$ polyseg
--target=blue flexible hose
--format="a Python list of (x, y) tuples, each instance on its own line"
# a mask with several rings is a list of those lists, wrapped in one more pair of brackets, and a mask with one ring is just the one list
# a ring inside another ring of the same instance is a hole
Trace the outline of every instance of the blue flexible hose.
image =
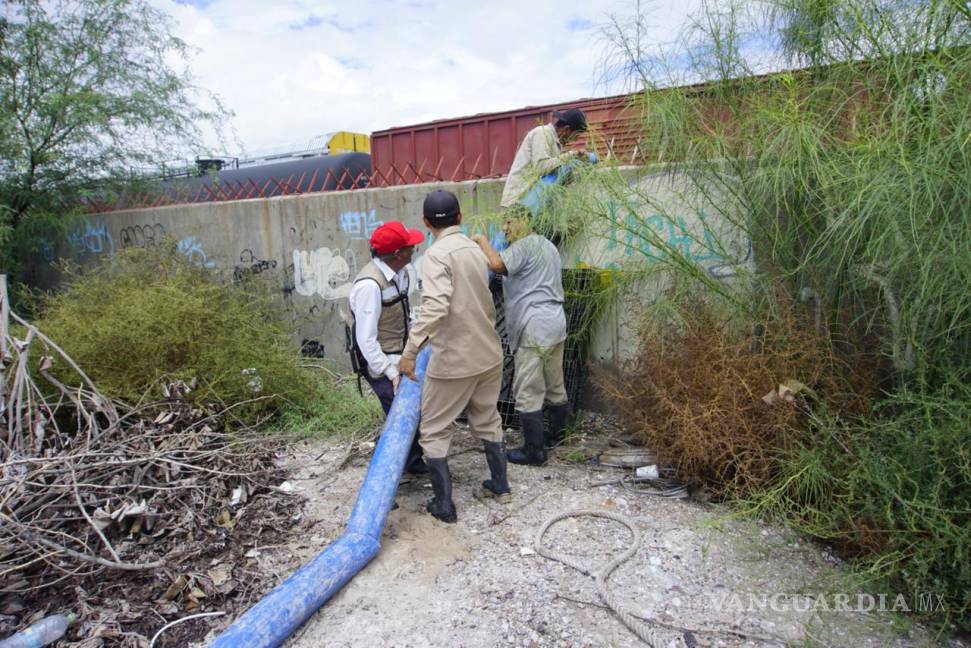
[(518, 202), (527, 208), (531, 216), (535, 217), (545, 208), (552, 194), (549, 189), (555, 185), (563, 184), (570, 179), (574, 170), (584, 164), (595, 164), (600, 161), (595, 153), (588, 153), (586, 161), (572, 159), (559, 166), (553, 171), (539, 178)]
[(344, 533), (313, 560), (299, 569), (241, 616), (211, 643), (209, 648), (274, 648), (283, 644), (286, 639), (378, 554), (380, 547), (380, 536), (395, 495), (419, 420), (422, 383), (431, 351), (426, 347), (417, 356), (417, 382), (403, 377), (375, 450)]

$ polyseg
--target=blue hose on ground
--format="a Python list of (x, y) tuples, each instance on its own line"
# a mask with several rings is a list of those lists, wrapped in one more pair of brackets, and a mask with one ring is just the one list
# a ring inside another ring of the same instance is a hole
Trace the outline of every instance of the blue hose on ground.
[(419, 420), (422, 383), (431, 350), (426, 347), (417, 356), (417, 383), (403, 377), (376, 447), (344, 534), (309, 563), (299, 569), (240, 617), (210, 644), (210, 648), (274, 648), (279, 646), (375, 556), (380, 548), (380, 536), (395, 495)]

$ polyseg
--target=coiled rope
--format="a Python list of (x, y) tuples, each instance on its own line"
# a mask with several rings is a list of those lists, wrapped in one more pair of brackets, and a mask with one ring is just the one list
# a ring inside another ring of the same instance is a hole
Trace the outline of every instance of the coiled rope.
[[(679, 634), (669, 631), (662, 631), (625, 610), (621, 604), (607, 588), (607, 581), (614, 570), (633, 556), (640, 547), (641, 535), (632, 522), (620, 515), (606, 511), (594, 510), (578, 510), (558, 514), (550, 518), (541, 526), (534, 539), (534, 550), (541, 555), (569, 566), (584, 574), (595, 578), (598, 594), (603, 601), (621, 620), (629, 629), (652, 648), (668, 648), (674, 640), (675, 645), (693, 648), (695, 641), (691, 633)], [(596, 573), (575, 558), (552, 550), (543, 545), (543, 538), (549, 529), (558, 522), (572, 517), (597, 517), (614, 521), (626, 527), (633, 534), (629, 548), (607, 563)]]

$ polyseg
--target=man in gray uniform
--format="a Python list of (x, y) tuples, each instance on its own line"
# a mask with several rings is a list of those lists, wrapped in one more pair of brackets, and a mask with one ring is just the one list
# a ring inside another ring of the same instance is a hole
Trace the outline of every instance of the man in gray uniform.
[[(493, 272), (506, 275), (503, 284), (507, 336), (510, 350), (514, 352), (515, 369), (514, 390), (517, 410), (524, 436), (524, 447), (508, 452), (508, 460), (516, 464), (541, 465), (547, 460), (545, 448), (553, 446), (559, 439), (565, 427), (569, 411), (569, 405), (563, 377), (563, 356), (566, 337), (566, 320), (563, 306), (562, 265), (558, 250), (549, 240), (532, 232), (528, 217), (514, 217), (506, 221), (503, 228), (510, 246), (500, 253), (495, 250), (484, 235), (479, 234), (472, 237), (484, 252)], [(548, 403), (550, 417), (549, 434), (544, 438), (543, 401)]]

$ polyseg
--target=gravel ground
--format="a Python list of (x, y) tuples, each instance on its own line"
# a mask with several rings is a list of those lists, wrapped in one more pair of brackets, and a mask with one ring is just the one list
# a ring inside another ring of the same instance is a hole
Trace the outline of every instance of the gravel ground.
[[(629, 518), (643, 537), (638, 552), (614, 572), (607, 586), (629, 612), (651, 621), (676, 643), (686, 630), (699, 646), (817, 646), (876, 647), (940, 645), (928, 633), (890, 613), (823, 610), (840, 604), (836, 594), (846, 593), (856, 605), (858, 592), (848, 587), (844, 568), (824, 549), (772, 526), (731, 518), (729, 509), (688, 499), (670, 499), (617, 484), (593, 487), (590, 483), (623, 477), (623, 469), (601, 467), (585, 460), (603, 450), (610, 421), (588, 416), (577, 444), (556, 450), (556, 458), (543, 468), (508, 466), (514, 500), (505, 505), (478, 497), (479, 485), (487, 475), (484, 453), (461, 427), (454, 438), (450, 460), (459, 523), (448, 525), (431, 518), (422, 508), (431, 491), (427, 479), (405, 478), (398, 491), (398, 509), (390, 512), (379, 555), (292, 637), (287, 648), (382, 646), (530, 647), (645, 646), (599, 599), (593, 578), (533, 552), (533, 538), (544, 522), (555, 514), (582, 509), (606, 510)], [(282, 578), (315, 555), (342, 532), (366, 469), (366, 458), (356, 458), (340, 469), (348, 448), (314, 441), (298, 447), (292, 460), (295, 471), (291, 483), (308, 498), (298, 537), (285, 546), (260, 548), (261, 566)], [(552, 527), (545, 540), (553, 549), (571, 554), (595, 569), (630, 546), (631, 534), (620, 523), (598, 518), (569, 518)]]

